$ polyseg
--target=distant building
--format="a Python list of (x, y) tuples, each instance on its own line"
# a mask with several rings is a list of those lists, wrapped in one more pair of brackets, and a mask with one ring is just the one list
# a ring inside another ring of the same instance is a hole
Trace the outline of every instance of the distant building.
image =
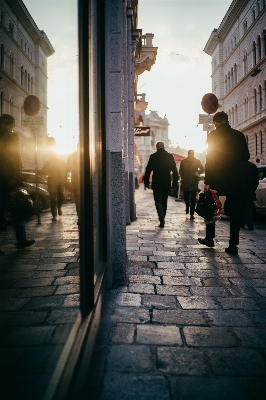
[(0, 114), (11, 114), (15, 119), (16, 123), (15, 130), (19, 133), (22, 161), (22, 167), (25, 169), (34, 169), (35, 165), (34, 160), (34, 153), (35, 145), (32, 133), (29, 128), (23, 125), (23, 120), (27, 117), (23, 110), (23, 104), (26, 97), (32, 94), (37, 96), (41, 103), (41, 108), (38, 116), (43, 116), (44, 120), (44, 124), (39, 129), (37, 134), (38, 146), (38, 157), (39, 167), (41, 167), (43, 162), (43, 154), (42, 149), (46, 142), (47, 132), (47, 58), (53, 54), (54, 50), (44, 31), (39, 30), (33, 19), (24, 4), (22, 0), (1, 0), (0, 9)]
[(212, 57), (212, 90), (219, 100), (220, 107), (218, 111), (222, 110), (228, 113), (231, 126), (243, 132), (246, 138), (251, 156), (250, 160), (257, 164), (266, 164), (266, 45), (266, 0), (234, 0), (230, 6), (218, 29), (213, 30), (204, 49), (205, 53)]
[[(166, 117), (161, 118), (156, 111), (151, 111), (149, 115), (145, 115), (145, 111), (141, 116), (141, 120), (144, 127), (145, 126), (150, 127), (150, 136), (146, 137), (135, 137), (136, 144), (140, 161), (139, 165), (135, 165), (135, 170), (138, 175), (145, 171), (149, 158), (150, 154), (156, 152), (156, 143), (159, 141), (164, 141), (166, 150), (169, 150), (168, 135), (168, 127), (169, 123)], [(142, 94), (143, 103), (145, 103), (145, 94)], [(136, 121), (136, 126), (138, 125), (138, 121)]]

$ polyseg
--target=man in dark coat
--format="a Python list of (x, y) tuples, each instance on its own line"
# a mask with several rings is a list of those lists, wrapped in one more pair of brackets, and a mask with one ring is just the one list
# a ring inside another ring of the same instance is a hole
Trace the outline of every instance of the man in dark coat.
[[(18, 135), (14, 132), (15, 120), (10, 114), (3, 114), (0, 118), (0, 229), (6, 229), (6, 215), (11, 193), (13, 193), (23, 186), (21, 179), (21, 162), (19, 146), (19, 140)], [(32, 245), (36, 242), (32, 239), (28, 240), (26, 238), (25, 223), (24, 219), (19, 218), (13, 212), (12, 217), (12, 221), (14, 224), (17, 243), (17, 249), (23, 249)], [(4, 254), (2, 250), (0, 254)]]
[(172, 188), (176, 188), (178, 183), (178, 174), (175, 162), (172, 154), (168, 153), (165, 149), (164, 143), (159, 141), (156, 145), (157, 152), (151, 154), (146, 168), (144, 179), (144, 186), (149, 189), (149, 180), (151, 172), (153, 171), (152, 180), (152, 187), (155, 204), (159, 219), (160, 223), (159, 227), (164, 227), (167, 208), (168, 193), (171, 188), (171, 172), (173, 173), (172, 184)]
[[(244, 136), (241, 132), (231, 128), (228, 122), (228, 115), (224, 112), (218, 112), (213, 117), (213, 122), (216, 130), (210, 132), (207, 139), (208, 148), (207, 152), (205, 170), (205, 190), (212, 189), (217, 190), (218, 195), (226, 195), (230, 215), (230, 234), (229, 247), (224, 250), (228, 253), (234, 255), (238, 255), (239, 234), (241, 219), (241, 202), (243, 195), (243, 185), (241, 177), (241, 163), (249, 160), (250, 156), (247, 144)], [(206, 236), (204, 239), (198, 238), (199, 242), (209, 247), (214, 247), (215, 227), (215, 223), (206, 224)]]
[(194, 150), (188, 150), (188, 157), (181, 161), (179, 172), (182, 180), (182, 184), (184, 196), (184, 200), (186, 205), (186, 214), (190, 213), (190, 219), (194, 219), (194, 214), (196, 202), (196, 193), (198, 190), (198, 180), (199, 174), (203, 172), (204, 168), (200, 161), (194, 157)]

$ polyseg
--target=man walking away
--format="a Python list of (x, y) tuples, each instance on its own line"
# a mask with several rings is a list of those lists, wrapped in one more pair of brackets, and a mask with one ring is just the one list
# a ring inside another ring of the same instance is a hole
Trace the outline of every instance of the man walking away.
[(170, 174), (172, 171), (173, 175), (172, 188), (176, 188), (178, 181), (178, 174), (175, 162), (173, 156), (165, 150), (164, 142), (159, 142), (155, 145), (157, 150), (155, 153), (151, 154), (146, 168), (144, 179), (144, 186), (149, 189), (149, 180), (151, 172), (153, 171), (152, 178), (152, 187), (155, 204), (159, 219), (160, 223), (159, 227), (163, 228), (165, 223), (165, 219), (167, 208), (168, 193), (171, 188), (171, 176)]
[[(210, 132), (207, 139), (208, 149), (206, 158), (205, 173), (205, 190), (212, 189), (216, 190), (219, 195), (226, 195), (230, 216), (230, 232), (229, 247), (224, 250), (231, 255), (238, 255), (239, 234), (241, 222), (241, 207), (243, 207), (241, 202), (243, 195), (243, 185), (241, 177), (241, 163), (249, 160), (250, 156), (246, 141), (244, 136), (241, 132), (231, 128), (228, 121), (228, 116), (224, 111), (216, 113), (213, 117), (213, 122), (216, 130)], [(215, 227), (215, 223), (206, 224), (206, 236), (204, 239), (198, 238), (198, 242), (209, 247), (214, 247)]]
[(53, 152), (51, 157), (44, 165), (41, 171), (41, 173), (48, 176), (48, 190), (50, 193), (51, 212), (53, 217), (52, 220), (56, 222), (58, 218), (57, 213), (60, 217), (62, 214), (62, 207), (64, 200), (64, 188), (66, 176), (66, 165), (64, 161), (60, 160), (55, 152)]
[(200, 161), (194, 157), (194, 150), (188, 150), (188, 157), (181, 161), (179, 172), (180, 176), (181, 176), (184, 196), (184, 200), (186, 205), (186, 214), (190, 214), (190, 219), (194, 219), (194, 215), (196, 200), (196, 193), (198, 190), (198, 178), (200, 173), (203, 173), (204, 168)]

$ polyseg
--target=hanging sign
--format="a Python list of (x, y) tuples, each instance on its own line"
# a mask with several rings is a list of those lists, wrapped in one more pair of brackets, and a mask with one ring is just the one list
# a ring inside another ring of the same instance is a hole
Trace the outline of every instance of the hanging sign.
[(211, 131), (215, 129), (214, 125), (206, 123), (203, 123), (203, 131)]
[(213, 120), (213, 117), (211, 115), (205, 114), (199, 114), (199, 119), (198, 124), (206, 124), (204, 123), (212, 124)]
[(150, 136), (150, 127), (135, 127), (134, 130), (134, 135), (135, 137), (144, 136)]
[(204, 111), (208, 114), (212, 114), (216, 112), (218, 108), (218, 101), (217, 97), (213, 94), (212, 93), (208, 93), (203, 96), (201, 103), (203, 111)]
[(41, 106), (41, 105), (40, 101), (38, 97), (34, 95), (30, 95), (25, 98), (23, 106), (24, 110), (24, 112), (29, 116), (33, 116), (37, 115), (40, 110)]

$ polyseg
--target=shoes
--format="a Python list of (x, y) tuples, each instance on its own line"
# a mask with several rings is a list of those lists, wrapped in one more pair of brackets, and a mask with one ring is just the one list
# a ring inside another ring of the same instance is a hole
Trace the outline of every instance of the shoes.
[(228, 248), (225, 248), (225, 252), (232, 255), (238, 255), (238, 248), (235, 246), (230, 246), (230, 244)]
[(52, 219), (52, 221), (57, 221), (58, 219), (58, 218), (55, 214)]
[(195, 219), (194, 215), (190, 215), (190, 220), (194, 220)]
[(60, 208), (62, 207), (58, 208), (58, 215), (61, 216), (62, 216), (62, 208)]
[(165, 223), (165, 221), (160, 221), (159, 227), (162, 228), (164, 227)]
[(18, 242), (17, 245), (17, 249), (26, 249), (24, 248), (28, 247), (32, 246), (35, 242), (35, 240), (31, 239), (29, 240), (25, 240), (21, 242)]
[(186, 214), (189, 214), (189, 206), (186, 206)]
[(201, 244), (202, 244), (208, 247), (214, 247), (214, 241), (212, 240), (208, 240), (205, 238), (198, 238), (198, 242)]

